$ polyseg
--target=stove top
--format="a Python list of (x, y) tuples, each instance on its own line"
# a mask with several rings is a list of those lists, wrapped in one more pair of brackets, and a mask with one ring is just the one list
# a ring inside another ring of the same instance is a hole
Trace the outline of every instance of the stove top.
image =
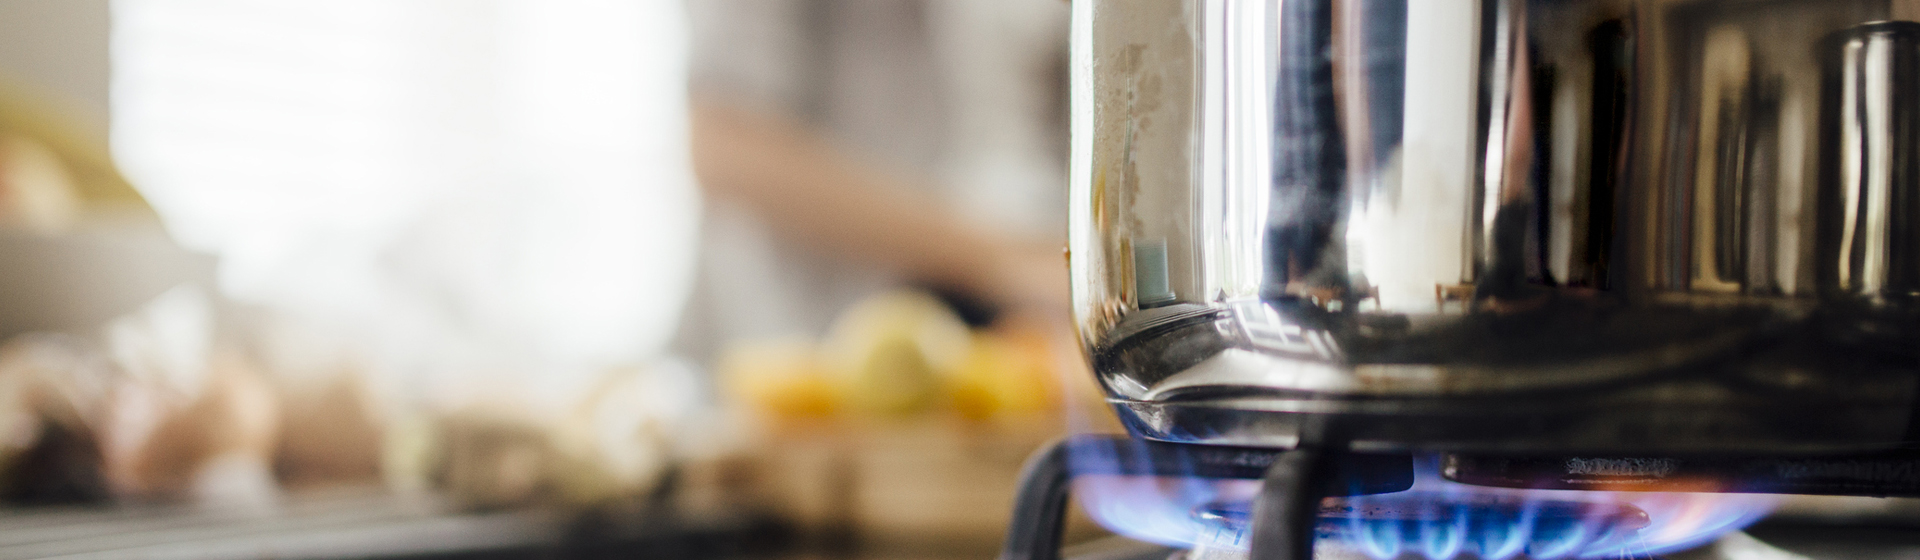
[(1870, 540), (1847, 534), (1874, 524), (1834, 524), (1832, 518), (1798, 515), (1758, 525), (1788, 495), (1849, 496), (1920, 496), (1920, 455), (1908, 449), (1863, 454), (1639, 456), (1599, 455), (1531, 456), (1420, 452), (1358, 452), (1348, 445), (1314, 445), (1283, 449), (1169, 443), (1119, 436), (1082, 435), (1069, 438), (1035, 456), (1027, 468), (1003, 560), (1054, 560), (1063, 557), (1058, 536), (1070, 493), (1097, 520), (1120, 535), (1161, 547), (1165, 556), (1182, 560), (1281, 560), (1331, 558), (1359, 560), (1546, 559), (1638, 559), (1642, 558), (1774, 560), (1855, 556), (1865, 550), (1846, 543), (1868, 542), (1873, 555), (1920, 554), (1920, 525), (1880, 527)]
[[(1814, 560), (1837, 559), (1858, 560), (1909, 560), (1920, 555), (1920, 527), (1869, 525), (1838, 525), (1826, 523), (1768, 521), (1741, 531), (1729, 533), (1701, 547), (1662, 556), (1663, 560)], [(1061, 556), (1066, 560), (1238, 560), (1245, 557), (1244, 553), (1182, 549), (1120, 537), (1111, 537), (1067, 548)], [(1338, 547), (1324, 547), (1315, 552), (1317, 560), (1372, 560), (1371, 556), (1356, 550)]]

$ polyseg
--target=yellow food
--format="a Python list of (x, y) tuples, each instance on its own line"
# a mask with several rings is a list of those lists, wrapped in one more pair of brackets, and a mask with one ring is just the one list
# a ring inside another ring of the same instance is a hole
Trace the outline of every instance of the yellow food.
[(829, 417), (840, 409), (840, 389), (820, 364), (814, 345), (802, 340), (776, 340), (737, 343), (726, 350), (719, 363), (719, 371), (725, 389), (730, 397), (755, 409), (777, 417), (793, 419)]
[(967, 361), (950, 382), (950, 395), (955, 412), (968, 419), (983, 420), (1005, 414), (1033, 414), (1053, 410), (1057, 401), (1050, 356), (1042, 339), (1036, 342), (1028, 337), (995, 333), (976, 334), (974, 347)]
[(843, 313), (831, 330), (825, 348), (826, 365), (844, 388), (848, 404), (868, 412), (901, 415), (922, 412), (939, 403), (946, 382), (963, 366), (972, 347), (972, 336), (965, 324), (939, 300), (920, 292), (900, 291), (878, 295), (860, 302)]

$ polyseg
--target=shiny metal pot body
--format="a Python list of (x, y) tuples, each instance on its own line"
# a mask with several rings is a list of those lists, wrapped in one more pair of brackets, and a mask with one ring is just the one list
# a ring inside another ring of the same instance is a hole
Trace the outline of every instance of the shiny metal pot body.
[(1099, 379), (1129, 430), (1153, 439), (1282, 447), (1333, 429), (1360, 448), (1819, 452), (1900, 446), (1916, 440), (1915, 398), (1920, 389), (1920, 23), (1920, 1), (1879, 0), (1074, 0), (1071, 262), (1076, 320)]

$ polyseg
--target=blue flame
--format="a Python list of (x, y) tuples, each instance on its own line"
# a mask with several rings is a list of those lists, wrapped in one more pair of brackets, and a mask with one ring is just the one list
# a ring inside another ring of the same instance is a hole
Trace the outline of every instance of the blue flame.
[[(1423, 461), (1413, 489), (1398, 493), (1326, 500), (1317, 532), (1322, 541), (1348, 547), (1382, 560), (1413, 554), (1434, 560), (1471, 556), (1486, 560), (1525, 558), (1544, 560), (1580, 560), (1650, 556), (1698, 546), (1759, 520), (1771, 510), (1778, 498), (1764, 495), (1524, 490), (1467, 486), (1440, 479), (1430, 461)], [(1260, 488), (1257, 481), (1138, 476), (1090, 475), (1076, 478), (1075, 494), (1092, 517), (1117, 534), (1169, 546), (1244, 549), (1247, 535), (1247, 509)]]
[(1419, 524), (1419, 535), (1423, 545), (1422, 550), (1429, 558), (1452, 558), (1462, 550), (1467, 529), (1467, 518), (1462, 508), (1455, 507), (1450, 521), (1443, 521)]
[(1596, 493), (1574, 496), (1522, 492), (1492, 492), (1518, 499), (1519, 507), (1504, 507), (1458, 496), (1406, 493), (1351, 499), (1361, 503), (1406, 500), (1427, 504), (1434, 512), (1409, 518), (1370, 518), (1354, 514), (1340, 521), (1349, 529), (1330, 535), (1381, 560), (1400, 557), (1403, 551), (1415, 551), (1432, 560), (1444, 560), (1468, 554), (1487, 560), (1503, 560), (1519, 557), (1543, 560), (1641, 557), (1687, 549), (1705, 543), (1757, 521), (1772, 509), (1773, 497), (1719, 494)]
[(1081, 475), (1074, 480), (1074, 493), (1083, 509), (1095, 520), (1114, 533), (1143, 541), (1175, 547), (1191, 547), (1201, 543), (1225, 544), (1235, 548), (1243, 548), (1244, 532), (1193, 514), (1209, 504), (1220, 502), (1250, 502), (1258, 492), (1258, 481), (1204, 479), (1200, 478), (1109, 475)]
[(1431, 559), (1447, 559), (1469, 554), (1487, 560), (1502, 560), (1519, 556), (1538, 559), (1612, 557), (1639, 543), (1638, 532), (1650, 523), (1643, 511), (1621, 502), (1547, 500), (1527, 497), (1423, 492), (1408, 492), (1378, 496), (1364, 496), (1336, 500), (1339, 506), (1322, 512), (1322, 524), (1345, 529), (1322, 532), (1379, 559), (1396, 558), (1402, 550), (1413, 550)]

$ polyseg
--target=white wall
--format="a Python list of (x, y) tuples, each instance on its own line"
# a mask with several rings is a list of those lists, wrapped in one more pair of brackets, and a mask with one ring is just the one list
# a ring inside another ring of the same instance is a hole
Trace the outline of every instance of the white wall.
[(46, 94), (72, 110), (95, 134), (104, 137), (107, 130), (109, 75), (108, 56), (109, 0), (0, 0), (0, 79), (38, 93)]

